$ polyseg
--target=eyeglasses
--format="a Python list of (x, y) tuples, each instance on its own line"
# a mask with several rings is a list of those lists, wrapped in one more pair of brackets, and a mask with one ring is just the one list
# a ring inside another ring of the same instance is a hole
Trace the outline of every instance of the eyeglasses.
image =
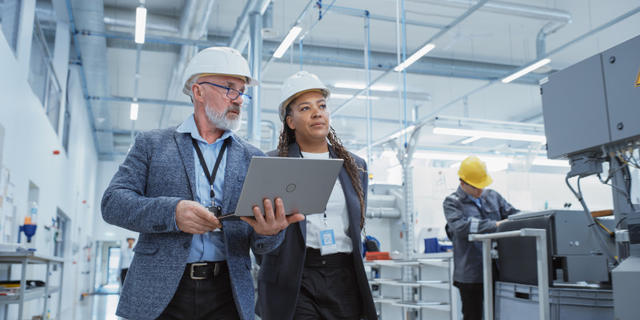
[(201, 82), (197, 84), (208, 84), (219, 88), (226, 89), (226, 95), (229, 99), (234, 100), (239, 99), (237, 98), (241, 97), (246, 100), (250, 100), (252, 97), (238, 90), (225, 86), (210, 82)]

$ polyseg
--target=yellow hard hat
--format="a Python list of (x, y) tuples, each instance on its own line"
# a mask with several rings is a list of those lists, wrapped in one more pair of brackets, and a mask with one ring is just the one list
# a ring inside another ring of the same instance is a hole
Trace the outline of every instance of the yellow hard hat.
[(470, 156), (463, 160), (458, 171), (458, 174), (461, 179), (468, 184), (479, 189), (483, 189), (489, 185), (493, 182), (492, 178), (488, 175), (485, 163), (475, 156)]

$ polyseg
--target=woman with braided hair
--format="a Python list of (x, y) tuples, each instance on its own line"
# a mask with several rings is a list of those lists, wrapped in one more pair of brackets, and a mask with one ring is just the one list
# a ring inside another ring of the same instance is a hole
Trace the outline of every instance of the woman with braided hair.
[(368, 179), (365, 161), (345, 149), (331, 126), (327, 102), (330, 92), (317, 76), (301, 70), (287, 79), (283, 85), (279, 111), (283, 126), (277, 150), (267, 153), (272, 156), (320, 159), (339, 158), (344, 160), (343, 166), (330, 197), (325, 212), (306, 216), (306, 220), (287, 227), (285, 239), (279, 248), (259, 258), (261, 266), (258, 282), (258, 293), (257, 312), (264, 320), (285, 319), (378, 319), (364, 269), (361, 251), (361, 230), (364, 225)]

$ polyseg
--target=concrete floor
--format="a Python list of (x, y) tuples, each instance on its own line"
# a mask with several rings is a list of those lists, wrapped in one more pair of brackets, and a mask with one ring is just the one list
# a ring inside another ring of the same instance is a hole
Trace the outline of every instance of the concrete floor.
[[(115, 314), (119, 298), (119, 294), (110, 294), (106, 295), (95, 295), (87, 297), (81, 302), (77, 306), (76, 310), (70, 311), (61, 315), (61, 319), (105, 320), (118, 320), (124, 318), (117, 317)], [(73, 311), (75, 315), (71, 313)]]

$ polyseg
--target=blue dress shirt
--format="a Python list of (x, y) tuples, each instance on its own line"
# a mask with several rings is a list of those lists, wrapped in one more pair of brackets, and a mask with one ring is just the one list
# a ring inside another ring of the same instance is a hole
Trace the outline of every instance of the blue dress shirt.
[[(206, 261), (219, 261), (226, 260), (225, 246), (223, 234), (220, 228), (203, 234), (194, 234), (192, 240), (190, 251), (187, 261), (187, 263)], [(212, 170), (218, 155), (225, 139), (233, 136), (230, 130), (225, 131), (222, 136), (210, 144), (200, 136), (192, 113), (176, 130), (177, 132), (190, 134), (192, 138), (196, 140), (203, 154), (208, 170)], [(199, 161), (195, 148), (192, 148), (195, 165), (196, 193), (196, 201), (206, 207), (211, 206), (210, 189), (210, 184)], [(224, 177), (227, 156), (223, 156), (214, 180), (215, 205), (222, 206)]]

